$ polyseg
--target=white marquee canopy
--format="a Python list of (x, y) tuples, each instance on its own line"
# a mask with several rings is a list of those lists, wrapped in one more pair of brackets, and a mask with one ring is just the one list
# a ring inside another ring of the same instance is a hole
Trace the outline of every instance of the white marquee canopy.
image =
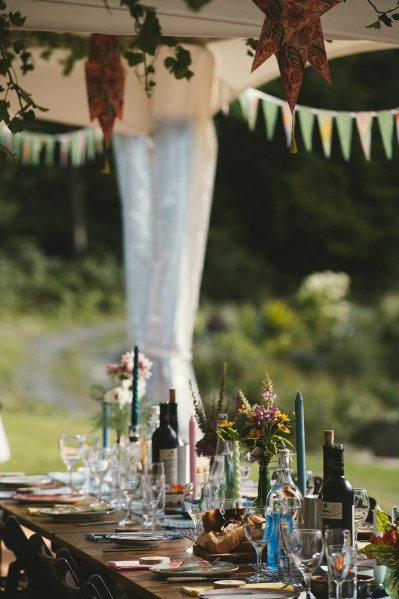
[[(197, 39), (190, 47), (195, 75), (190, 81), (176, 81), (162, 68), (162, 50), (157, 69), (157, 83), (151, 99), (147, 98), (133, 73), (127, 73), (123, 122), (117, 121), (114, 147), (123, 214), (129, 336), (131, 344), (136, 344), (155, 362), (148, 389), (153, 402), (166, 400), (168, 386), (175, 386), (178, 392), (182, 433), (186, 434), (192, 405), (187, 379), (196, 380), (191, 365), (192, 336), (199, 295), (206, 243), (218, 144), (210, 117), (249, 87), (256, 87), (279, 76), (274, 56), (254, 73), (250, 74), (251, 60), (246, 53), (245, 38), (259, 36), (264, 15), (251, 0), (214, 0), (197, 13), (188, 10), (182, 0), (144, 1), (157, 8), (164, 34)], [(119, 0), (109, 0), (110, 13), (101, 0), (9, 0), (12, 8), (27, 16), (24, 28), (28, 30), (86, 33), (98, 32), (119, 35), (132, 35), (133, 25), (127, 9), (119, 7)], [(70, 76), (62, 77), (57, 51), (50, 62), (38, 60), (34, 71), (24, 78), (24, 86), (33, 96), (36, 102), (50, 108), (45, 119), (81, 126), (89, 124), (83, 61), (79, 62)], [(329, 58), (394, 47), (399, 43), (399, 24), (391, 28), (370, 29), (365, 26), (376, 20), (376, 15), (367, 0), (347, 0), (327, 12), (322, 21), (326, 39), (335, 40), (325, 45)], [(387, 0), (380, 0), (385, 8), (389, 8)]]

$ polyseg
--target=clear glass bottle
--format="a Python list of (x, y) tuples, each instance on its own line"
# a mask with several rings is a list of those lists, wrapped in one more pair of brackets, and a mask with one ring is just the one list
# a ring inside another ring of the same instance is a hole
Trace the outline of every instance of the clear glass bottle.
[[(230, 499), (242, 499), (233, 497), (234, 481), (234, 471), (233, 462), (228, 442), (224, 441), (219, 437), (218, 437), (215, 456), (211, 465), (209, 477), (210, 482), (224, 483), (224, 497)], [(222, 423), (227, 422), (227, 414), (217, 414), (217, 426), (220, 426)]]
[(274, 571), (278, 569), (281, 561), (284, 561), (284, 553), (282, 550), (278, 532), (278, 519), (280, 510), (280, 518), (284, 510), (281, 509), (284, 504), (287, 514), (292, 514), (292, 508), (295, 507), (300, 511), (302, 506), (303, 498), (301, 493), (293, 481), (291, 474), (291, 457), (289, 449), (279, 449), (278, 456), (277, 478), (275, 484), (270, 491), (267, 497), (267, 505), (272, 507), (273, 512), (274, 524), (273, 533), (267, 547), (267, 564), (268, 568)]

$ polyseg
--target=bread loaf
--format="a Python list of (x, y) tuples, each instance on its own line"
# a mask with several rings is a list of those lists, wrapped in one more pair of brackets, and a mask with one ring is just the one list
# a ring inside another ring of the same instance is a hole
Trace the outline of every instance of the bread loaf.
[(208, 532), (203, 531), (196, 540), (196, 544), (211, 553), (226, 553), (235, 549), (245, 540), (245, 535), (243, 527), (240, 522), (231, 522), (219, 531), (214, 531), (212, 530)]

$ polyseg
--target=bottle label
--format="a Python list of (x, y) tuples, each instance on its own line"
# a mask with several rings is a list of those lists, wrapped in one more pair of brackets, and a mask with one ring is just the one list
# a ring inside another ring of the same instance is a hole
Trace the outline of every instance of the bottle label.
[(169, 449), (160, 449), (159, 454), (159, 461), (163, 462), (164, 466), (165, 478), (166, 485), (177, 484), (178, 474), (177, 466), (178, 462), (177, 457), (178, 448), (171, 448)]
[(342, 520), (343, 516), (343, 504), (339, 502), (329, 502), (323, 501), (323, 519), (336, 520)]

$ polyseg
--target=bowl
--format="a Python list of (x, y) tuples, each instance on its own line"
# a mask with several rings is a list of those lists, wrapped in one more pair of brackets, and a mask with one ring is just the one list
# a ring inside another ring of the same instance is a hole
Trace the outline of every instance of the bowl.
[[(310, 584), (312, 594), (318, 599), (329, 599), (328, 588), (328, 577), (325, 575), (315, 575), (311, 577)], [(357, 595), (358, 599), (362, 599), (369, 596), (368, 589), (369, 585), (374, 581), (374, 577), (370, 575), (362, 574), (357, 574)]]

